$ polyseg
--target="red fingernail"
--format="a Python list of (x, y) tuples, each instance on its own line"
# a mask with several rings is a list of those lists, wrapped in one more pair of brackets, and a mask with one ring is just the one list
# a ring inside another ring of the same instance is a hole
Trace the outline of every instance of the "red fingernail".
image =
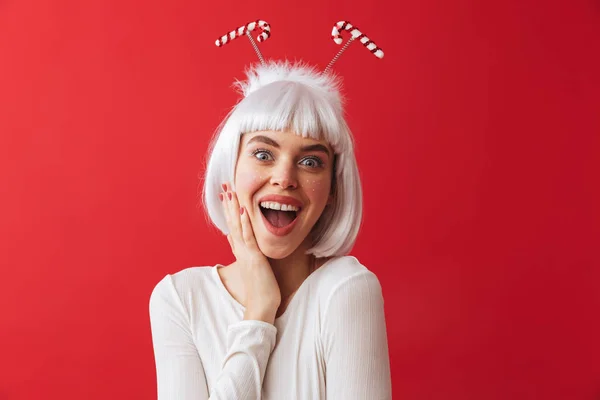
[(224, 192), (225, 191), (226, 193), (227, 189), (227, 185), (226, 184), (222, 184), (222, 188)]
[(232, 198), (232, 194), (229, 192), (227, 193), (228, 195), (229, 200), (233, 199)]
[(240, 207), (240, 215), (243, 215), (244, 213), (244, 208), (242, 207)]
[(219, 193), (219, 197), (222, 202), (224, 198), (223, 199), (223, 194), (221, 193)]

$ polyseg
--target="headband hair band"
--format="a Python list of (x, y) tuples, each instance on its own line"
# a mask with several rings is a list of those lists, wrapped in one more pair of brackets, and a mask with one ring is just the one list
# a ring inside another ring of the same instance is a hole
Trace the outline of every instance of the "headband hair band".
[[(336, 44), (340, 45), (343, 41), (341, 34), (344, 30), (350, 32), (351, 37), (332, 59), (322, 73), (324, 74), (328, 73), (334, 64), (353, 41), (357, 39), (373, 54), (379, 59), (383, 58), (384, 54), (381, 48), (380, 48), (357, 28), (347, 21), (339, 21), (334, 26), (331, 33), (332, 38)], [(215, 41), (216, 46), (220, 47), (243, 35), (247, 36), (259, 59), (263, 66), (266, 65), (265, 61), (256, 43), (250, 33), (258, 28), (261, 32), (257, 37), (258, 42), (262, 42), (266, 40), (270, 37), (271, 25), (263, 20), (249, 22), (249, 23), (227, 33)]]

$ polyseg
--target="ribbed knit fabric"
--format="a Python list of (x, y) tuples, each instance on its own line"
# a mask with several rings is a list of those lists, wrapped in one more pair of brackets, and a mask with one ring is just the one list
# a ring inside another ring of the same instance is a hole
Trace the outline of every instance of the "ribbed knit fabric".
[(292, 400), (296, 399), (365, 400), (391, 399), (391, 381), (383, 298), (379, 279), (353, 256), (345, 256), (331, 259), (311, 274), (301, 285), (282, 316), (276, 319), (274, 325), (261, 321), (243, 320), (244, 307), (231, 296), (223, 284), (217, 271), (221, 265), (188, 268), (164, 277), (155, 287), (150, 298), (150, 320), (157, 375), (158, 400)]

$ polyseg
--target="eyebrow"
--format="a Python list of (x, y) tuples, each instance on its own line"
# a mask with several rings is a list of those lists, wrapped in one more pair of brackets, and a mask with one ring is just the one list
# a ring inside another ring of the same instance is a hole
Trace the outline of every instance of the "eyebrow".
[[(247, 142), (247, 146), (248, 145), (254, 142), (261, 142), (269, 145), (279, 149), (280, 145), (274, 140), (266, 136), (260, 135), (256, 135)], [(325, 153), (327, 156), (331, 157), (330, 153), (326, 146), (319, 144), (312, 144), (314, 145), (309, 145), (301, 147), (301, 151), (304, 152), (317, 151)]]

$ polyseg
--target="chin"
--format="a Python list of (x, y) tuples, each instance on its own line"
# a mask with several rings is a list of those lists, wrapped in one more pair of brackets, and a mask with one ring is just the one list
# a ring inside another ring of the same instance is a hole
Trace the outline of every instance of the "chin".
[(261, 240), (257, 240), (257, 243), (260, 250), (267, 258), (274, 259), (283, 259), (287, 257), (293, 253), (297, 248), (297, 246), (287, 245), (280, 246), (276, 246), (269, 244), (265, 243), (265, 241)]

